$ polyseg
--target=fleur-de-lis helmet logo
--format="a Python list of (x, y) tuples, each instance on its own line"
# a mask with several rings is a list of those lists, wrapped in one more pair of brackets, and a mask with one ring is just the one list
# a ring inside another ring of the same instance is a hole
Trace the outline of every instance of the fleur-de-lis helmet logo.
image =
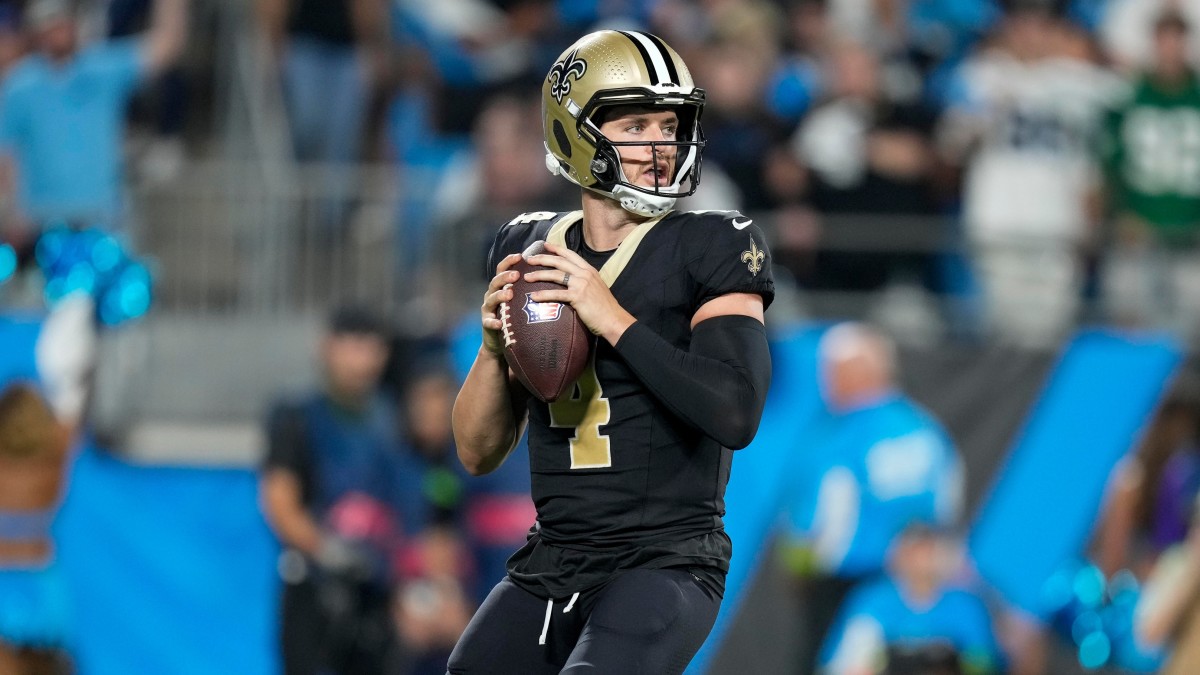
[(560, 105), (563, 99), (571, 91), (571, 75), (577, 80), (586, 73), (587, 63), (582, 59), (578, 58), (578, 50), (574, 50), (566, 55), (563, 59), (554, 64), (548, 76), (551, 87), (551, 94)]

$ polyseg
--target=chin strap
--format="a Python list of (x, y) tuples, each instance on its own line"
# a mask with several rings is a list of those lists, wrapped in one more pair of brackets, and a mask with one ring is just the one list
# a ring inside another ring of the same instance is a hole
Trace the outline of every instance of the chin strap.
[[(622, 184), (617, 184), (612, 190), (608, 191), (593, 187), (585, 188), (616, 200), (625, 210), (638, 215), (649, 217), (655, 217), (663, 215), (672, 209), (678, 198), (668, 195), (653, 195), (634, 189)], [(547, 152), (545, 159), (547, 170), (553, 175), (561, 175), (574, 183), (579, 184), (568, 172), (564, 171), (557, 158), (552, 153)]]
[(651, 217), (657, 217), (672, 209), (677, 200), (676, 196), (652, 195), (629, 188), (623, 185), (618, 185), (609, 193), (626, 210), (639, 215)]

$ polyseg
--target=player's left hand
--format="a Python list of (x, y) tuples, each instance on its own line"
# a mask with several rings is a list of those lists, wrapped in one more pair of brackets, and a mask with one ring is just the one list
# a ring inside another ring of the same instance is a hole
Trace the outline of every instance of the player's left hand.
[(567, 281), (561, 290), (546, 290), (533, 293), (532, 299), (539, 302), (564, 302), (570, 304), (591, 332), (602, 337), (612, 344), (616, 343), (627, 328), (635, 322), (635, 318), (621, 306), (597, 271), (578, 254), (566, 247), (546, 242), (545, 247), (549, 253), (532, 256), (529, 260), (530, 264), (552, 268), (525, 274), (525, 278), (530, 281), (548, 281), (560, 284)]

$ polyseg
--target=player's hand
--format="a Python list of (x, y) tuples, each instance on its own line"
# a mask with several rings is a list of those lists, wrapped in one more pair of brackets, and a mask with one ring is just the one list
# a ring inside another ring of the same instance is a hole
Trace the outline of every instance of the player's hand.
[(512, 299), (511, 284), (519, 278), (519, 273), (509, 269), (522, 259), (520, 254), (511, 254), (500, 261), (497, 267), (496, 274), (490, 282), (481, 307), (481, 319), (483, 330), (483, 346), (490, 354), (503, 355), (504, 343), (501, 331), (502, 324), (497, 311), (501, 303)]
[(635, 318), (621, 306), (597, 271), (580, 256), (569, 248), (546, 242), (545, 247), (549, 253), (534, 256), (529, 259), (530, 264), (553, 268), (525, 274), (528, 281), (549, 281), (561, 284), (565, 277), (569, 282), (560, 290), (546, 290), (533, 293), (532, 299), (539, 302), (564, 302), (570, 304), (591, 332), (602, 337), (612, 344), (616, 343), (627, 328), (635, 322)]
[(358, 579), (367, 579), (374, 573), (374, 565), (370, 555), (363, 547), (336, 535), (327, 535), (322, 541), (315, 557), (315, 563), (326, 573), (347, 578)]

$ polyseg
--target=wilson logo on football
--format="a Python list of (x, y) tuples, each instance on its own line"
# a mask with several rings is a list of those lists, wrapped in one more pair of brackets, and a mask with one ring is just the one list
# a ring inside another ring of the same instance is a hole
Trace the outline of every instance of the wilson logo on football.
[(523, 308), (528, 318), (528, 324), (532, 324), (550, 322), (557, 320), (561, 313), (561, 303), (555, 302), (541, 302), (533, 301), (531, 297), (532, 293), (526, 293), (526, 303)]

